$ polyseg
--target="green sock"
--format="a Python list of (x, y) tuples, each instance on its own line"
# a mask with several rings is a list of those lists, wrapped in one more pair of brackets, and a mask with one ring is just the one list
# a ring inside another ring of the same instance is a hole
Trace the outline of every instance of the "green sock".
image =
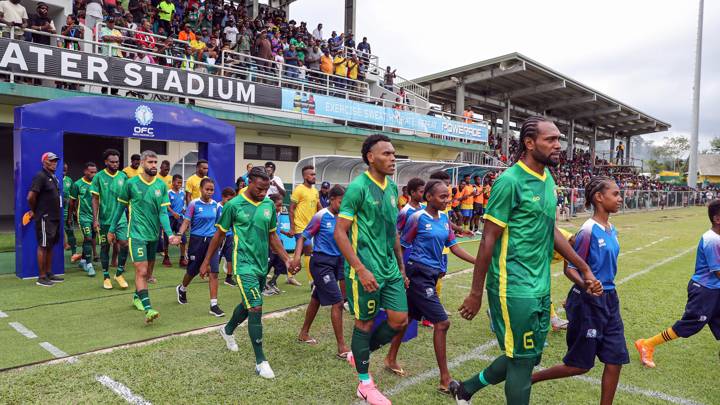
[(82, 251), (82, 258), (86, 260), (88, 262), (92, 262), (92, 240), (90, 239), (85, 239), (83, 240)]
[(489, 366), (480, 373), (463, 382), (463, 387), (466, 392), (471, 395), (483, 388), (489, 385), (494, 385), (504, 381), (506, 377), (509, 360), (504, 354), (494, 360)]
[(386, 319), (379, 325), (371, 335), (369, 345), (369, 349), (371, 352), (376, 350), (386, 344), (389, 343), (398, 332), (399, 331), (390, 327)]
[(100, 258), (101, 266), (103, 270), (103, 277), (107, 279), (107, 278), (111, 277), (109, 275), (110, 249), (110, 245), (106, 243), (101, 244)]
[(133, 300), (138, 299), (139, 299), (139, 296), (137, 291), (136, 290), (133, 296)]
[(70, 247), (71, 254), (75, 254), (77, 246), (77, 241), (75, 237), (75, 235), (72, 229), (68, 228), (66, 232), (66, 236), (68, 244)]
[(262, 346), (263, 333), (262, 322), (262, 313), (260, 312), (250, 311), (249, 315), (248, 332), (255, 355), (256, 359), (256, 364), (260, 364), (261, 362), (266, 361)]
[(126, 245), (125, 247), (121, 247), (118, 253), (118, 267), (116, 272), (116, 276), (119, 276), (123, 274), (125, 265), (128, 257), (129, 251), (129, 249)]
[(235, 308), (233, 312), (232, 316), (224, 328), (226, 335), (232, 335), (237, 327), (248, 318), (248, 311), (242, 304), (238, 304)]
[(351, 342), (351, 348), (354, 359), (355, 360), (356, 370), (360, 376), (367, 375), (369, 369), (370, 345), (371, 335), (355, 327), (354, 326)]
[(537, 358), (524, 358), (522, 359), (509, 359), (507, 366), (507, 376), (505, 384), (505, 390), (506, 400), (508, 404), (513, 404), (524, 405), (529, 404), (531, 391), (531, 381), (532, 371)]
[(146, 311), (152, 308), (150, 301), (149, 295), (147, 289), (145, 289), (137, 291), (137, 294), (141, 301), (143, 305), (145, 311)]

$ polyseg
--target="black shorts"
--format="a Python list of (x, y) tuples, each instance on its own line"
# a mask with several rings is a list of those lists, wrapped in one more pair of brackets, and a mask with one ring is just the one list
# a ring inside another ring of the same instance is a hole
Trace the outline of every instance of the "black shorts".
[(720, 340), (720, 289), (712, 289), (705, 287), (694, 281), (690, 280), (687, 288), (688, 292), (688, 298), (684, 313), (681, 319), (674, 324), (672, 328), (678, 336), (685, 338), (689, 337), (699, 332), (706, 325), (708, 325), (716, 340)]
[(482, 203), (474, 203), (473, 208), (473, 214), (477, 216), (482, 216), (484, 211)]
[(35, 227), (37, 242), (38, 246), (45, 248), (54, 246), (59, 241), (61, 233), (61, 225), (60, 220), (48, 220), (46, 215), (35, 219)]
[(585, 369), (590, 369), (594, 366), (595, 356), (604, 364), (620, 365), (629, 363), (629, 355), (627, 350), (623, 323), (620, 313), (618, 296), (616, 290), (606, 290), (601, 297), (596, 297), (581, 291), (576, 287), (572, 287), (568, 295), (565, 307), (569, 323), (566, 338), (568, 350), (563, 360), (564, 365)]
[[(182, 216), (180, 219), (176, 219), (172, 216), (170, 216), (170, 222), (171, 230), (175, 233), (179, 233), (180, 229), (183, 222)], [(187, 243), (187, 239), (185, 234), (181, 235), (181, 241), (182, 245)]]
[(440, 271), (412, 261), (408, 261), (406, 265), (406, 274), (410, 281), (409, 287), (406, 291), (407, 295), (408, 309), (408, 316), (413, 319), (420, 320), (424, 318), (433, 323), (441, 322), (448, 319), (447, 314), (437, 295), (436, 286)]
[[(205, 260), (209, 245), (212, 237), (204, 237), (191, 235), (188, 247), (188, 253), (189, 259), (186, 271), (188, 275), (194, 276), (198, 274), (202, 263)], [(219, 273), (219, 268), (218, 264), (219, 258), (214, 260), (210, 260), (211, 273)]]
[(321, 253), (314, 252), (310, 260), (310, 272), (314, 281), (313, 286), (312, 297), (318, 299), (321, 306), (325, 306), (332, 305), (343, 302), (342, 294), (337, 281), (344, 280), (344, 260), (343, 256), (332, 256)]
[(219, 254), (218, 261), (224, 258), (228, 263), (232, 263), (233, 250), (234, 246), (234, 239), (233, 235), (226, 235), (226, 236), (220, 249)]
[(268, 262), (268, 274), (270, 269), (274, 267), (275, 274), (287, 274), (287, 268), (280, 256), (270, 251)]

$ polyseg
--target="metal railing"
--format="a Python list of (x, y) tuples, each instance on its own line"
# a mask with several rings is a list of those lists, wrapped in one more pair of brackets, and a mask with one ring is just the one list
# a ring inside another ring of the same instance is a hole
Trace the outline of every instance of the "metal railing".
[[(706, 192), (700, 191), (677, 191), (620, 189), (623, 199), (623, 204), (620, 212), (651, 210), (661, 210), (667, 208), (676, 208), (701, 205), (707, 204), (708, 200)], [(559, 219), (567, 220), (578, 215), (592, 213), (592, 208), (588, 209), (585, 206), (585, 189), (581, 188), (558, 188), (557, 217)]]
[(499, 167), (504, 168), (508, 166), (507, 164), (496, 157), (489, 154), (485, 152), (480, 152), (462, 151), (458, 156), (456, 160), (458, 162), (466, 163), (474, 165), (490, 166), (495, 167)]
[[(202, 72), (203, 68), (208, 74), (232, 75), (262, 84), (324, 94), (341, 98), (425, 114), (430, 109), (418, 109), (415, 105), (406, 104), (403, 100), (395, 101), (375, 97), (354, 90), (332, 85), (334, 76), (326, 75), (325, 84), (288, 78), (265, 72), (253, 72), (252, 67), (234, 66), (227, 64), (214, 65), (195, 60), (193, 70)], [(113, 95), (119, 90), (126, 90), (126, 95), (141, 98), (148, 94), (167, 102), (172, 101), (178, 97), (188, 99), (205, 100), (202, 96), (189, 96), (160, 90), (142, 89), (135, 87), (93, 82), (63, 77), (48, 78), (44, 75), (12, 71), (7, 71), (0, 74), (9, 78), (9, 82), (16, 82), (18, 78), (35, 79), (36, 84), (46, 85), (54, 87), (59, 83), (73, 84), (72, 90), (78, 90), (80, 86), (84, 86), (84, 92), (105, 92), (108, 88)], [(50, 44), (55, 44), (60, 48), (67, 41), (88, 46), (99, 53), (109, 44), (105, 42), (66, 36), (28, 29), (23, 29), (24, 32), (47, 36), (54, 39)], [(123, 43), (112, 48), (130, 56), (141, 53), (166, 62), (172, 61), (171, 65), (179, 67), (188, 60), (181, 57), (154, 52), (134, 46), (130, 43)], [(391, 129), (397, 132), (457, 142), (474, 143), (483, 143), (466, 137), (421, 132), (402, 128), (379, 127), (359, 121), (355, 122), (366, 127), (387, 130)], [(277, 111), (274, 108), (248, 105), (214, 99), (207, 99), (208, 101), (222, 105), (232, 105), (233, 110), (251, 113), (251, 109)], [(447, 120), (458, 121), (466, 119), (454, 114), (436, 110), (431, 110), (433, 116)], [(3, 35), (9, 34), (11, 38), (15, 38), (16, 28), (0, 24)], [(300, 112), (283, 110), (286, 114), (297, 115), (301, 119), (316, 115), (310, 115)], [(352, 81), (352, 85), (365, 86), (363, 91), (367, 91), (367, 82)], [(470, 123), (487, 126), (485, 121), (474, 119)], [(234, 53), (242, 57), (253, 58), (252, 56)]]

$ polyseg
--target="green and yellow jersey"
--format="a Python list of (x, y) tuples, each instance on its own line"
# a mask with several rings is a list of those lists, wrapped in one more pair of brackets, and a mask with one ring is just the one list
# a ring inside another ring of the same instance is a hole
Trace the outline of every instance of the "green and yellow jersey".
[(547, 167), (542, 175), (533, 171), (522, 162), (518, 162), (500, 175), (494, 184), (484, 218), (504, 228), (501, 240), (496, 243), (487, 277), (487, 291), (502, 297), (531, 298), (543, 297), (550, 294), (550, 264), (554, 249), (554, 235), (556, 206), (555, 183)]
[[(349, 237), (353, 249), (364, 266), (379, 280), (388, 280), (401, 277), (394, 250), (397, 233), (396, 227), (398, 191), (395, 183), (387, 177), (383, 183), (378, 182), (370, 176), (369, 172), (365, 172), (354, 179), (349, 185), (344, 196), (339, 213), (339, 217), (352, 221)], [(346, 261), (346, 271), (351, 279), (355, 279), (355, 271)]]
[(79, 224), (83, 225), (84, 224), (91, 225), (93, 221), (92, 199), (91, 188), (92, 182), (88, 181), (83, 177), (73, 183), (70, 189), (70, 199), (77, 201), (77, 211), (73, 213), (76, 217)]
[(248, 275), (265, 276), (267, 272), (270, 233), (275, 232), (277, 227), (277, 216), (273, 201), (267, 198), (259, 202), (255, 202), (249, 198), (242, 192), (223, 206), (222, 215), (215, 226), (224, 232), (233, 231), (234, 245), (232, 262), (234, 275)]
[(114, 180), (117, 176), (119, 172), (112, 174), (106, 168), (96, 174), (93, 179), (91, 184), (90, 191), (93, 195), (97, 195), (99, 199), (99, 207), (98, 220), (101, 226), (110, 226), (113, 219), (113, 215), (117, 202), (117, 194), (113, 191), (112, 186)]
[(67, 218), (68, 214), (69, 202), (70, 194), (70, 190), (73, 184), (73, 180), (68, 176), (63, 176), (63, 199), (62, 204), (63, 202), (64, 217)]
[[(128, 207), (128, 232), (129, 238), (142, 241), (154, 241), (158, 239), (161, 227), (161, 216), (167, 219), (166, 207), (170, 205), (167, 188), (164, 182), (154, 177), (150, 182), (146, 182), (140, 174), (124, 182), (116, 200)], [(172, 234), (168, 220), (166, 233)], [(109, 232), (114, 232), (116, 224), (112, 223)]]

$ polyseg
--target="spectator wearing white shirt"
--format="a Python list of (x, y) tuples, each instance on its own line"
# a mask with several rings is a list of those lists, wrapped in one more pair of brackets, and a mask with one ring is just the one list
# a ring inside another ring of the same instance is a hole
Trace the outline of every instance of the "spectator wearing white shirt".
[(231, 49), (236, 47), (239, 31), (236, 26), (234, 20), (230, 20), (225, 28), (224, 27), (223, 33), (226, 41), (230, 42)]
[(20, 2), (20, 0), (4, 0), (0, 2), (0, 22), (12, 26), (21, 28), (15, 30), (15, 38), (22, 38), (23, 34), (22, 28), (28, 28), (28, 15), (25, 7)]
[(318, 41), (322, 41), (323, 39), (323, 34), (322, 30), (323, 26), (322, 24), (318, 24), (317, 28), (314, 30), (313, 31), (312, 36)]
[(271, 180), (270, 185), (267, 192), (267, 195), (270, 196), (274, 194), (278, 194), (284, 197), (286, 193), (282, 179), (275, 175), (276, 167), (273, 162), (269, 161), (265, 163), (265, 169), (267, 173)]

